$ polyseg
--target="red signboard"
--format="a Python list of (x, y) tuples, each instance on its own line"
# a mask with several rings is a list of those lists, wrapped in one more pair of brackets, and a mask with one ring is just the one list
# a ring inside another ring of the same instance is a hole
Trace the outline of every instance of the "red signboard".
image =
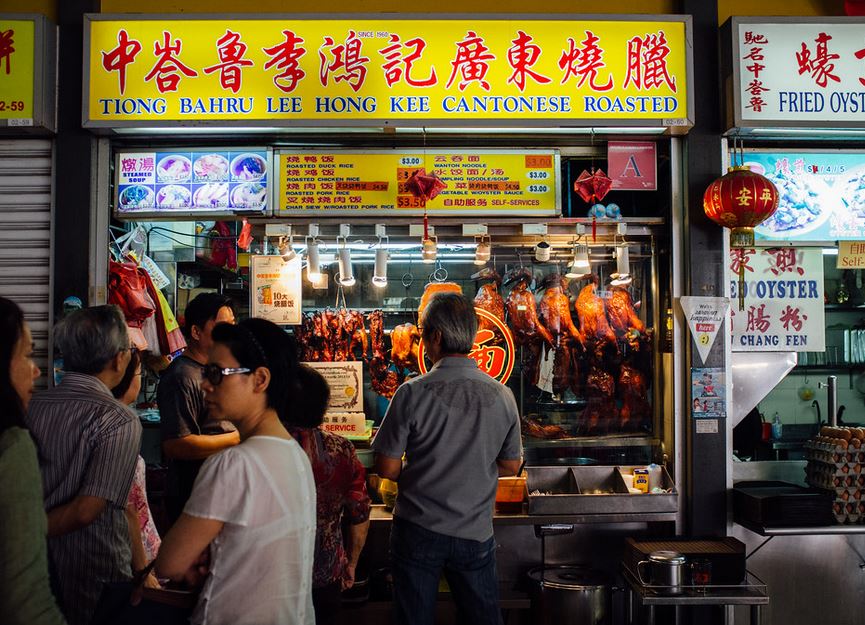
[(657, 171), (656, 144), (652, 142), (618, 142), (610, 141), (608, 145), (608, 168), (607, 172), (612, 181), (612, 190), (631, 190), (644, 191), (657, 189)]

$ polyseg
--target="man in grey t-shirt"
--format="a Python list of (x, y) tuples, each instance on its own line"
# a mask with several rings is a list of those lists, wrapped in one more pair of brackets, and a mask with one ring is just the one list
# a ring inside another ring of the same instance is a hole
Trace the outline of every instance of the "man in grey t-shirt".
[(468, 357), (478, 327), (473, 302), (460, 295), (449, 293), (434, 296), (422, 316), (422, 334), (426, 353), (434, 365), (428, 373), (403, 384), (395, 393), (373, 445), (378, 475), (399, 482), (390, 547), (394, 581), (394, 604), (397, 623), (419, 625), (433, 622), (438, 582), (443, 570), (464, 623), (499, 625), (501, 619), (499, 605), (492, 518), (498, 476), (515, 475), (522, 459), (518, 408), (510, 390), (477, 368), (476, 362)]

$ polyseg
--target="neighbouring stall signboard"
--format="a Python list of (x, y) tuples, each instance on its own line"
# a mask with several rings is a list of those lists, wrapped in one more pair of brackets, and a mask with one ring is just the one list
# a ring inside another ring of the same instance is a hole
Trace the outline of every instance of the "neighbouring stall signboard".
[(594, 124), (617, 120), (625, 124), (678, 127), (691, 125), (689, 18), (676, 16), (643, 21), (604, 19), (454, 17), (389, 19), (378, 16), (355, 16), (324, 20), (292, 15), (262, 19), (255, 16), (156, 19), (138, 16), (92, 14), (85, 19), (85, 63), (84, 126), (175, 126), (179, 122), (278, 125), (337, 123), (353, 125), (424, 125), (432, 119), (439, 125), (520, 123), (533, 125)]
[(838, 241), (838, 252), (836, 268), (841, 269), (861, 269), (865, 268), (865, 242), (857, 241)]
[(44, 17), (12, 14), (0, 14), (0, 127), (40, 127), (53, 130), (55, 125), (54, 102), (55, 30)]
[(756, 239), (768, 241), (833, 242), (842, 239), (865, 239), (865, 157), (862, 153), (835, 151), (831, 152), (745, 152), (745, 166), (769, 178), (779, 191), (779, 203), (777, 211), (755, 229)]
[[(817, 248), (783, 247), (779, 248), (731, 249), (728, 277), (730, 287), (731, 311), (732, 351), (824, 352), (825, 347), (824, 293), (822, 249)], [(744, 290), (744, 310), (738, 310), (738, 278), (740, 266), (744, 268), (745, 279)]]
[[(420, 214), (424, 211), (454, 215), (552, 215), (560, 213), (559, 154), (555, 151), (392, 151), (371, 151), (279, 152), (277, 158), (279, 177), (278, 215), (341, 215)], [(445, 185), (436, 197), (427, 201), (410, 193), (408, 181), (417, 174), (436, 174)]]
[(609, 141), (607, 149), (607, 174), (612, 180), (612, 190), (628, 190), (645, 191), (657, 189), (657, 158), (655, 142), (629, 142)]
[(230, 150), (201, 149), (167, 150), (160, 151), (120, 151), (115, 156), (115, 213), (118, 217), (139, 218), (144, 214), (155, 216), (194, 214), (230, 215), (236, 213), (265, 213), (269, 205), (269, 153), (265, 150), (236, 149)]
[(736, 126), (796, 125), (801, 126), (848, 126), (861, 124), (865, 119), (865, 20), (847, 17), (833, 21), (822, 17), (819, 21), (797, 18), (733, 19), (733, 41)]
[(285, 262), (281, 256), (252, 255), (251, 259), (250, 276), (251, 280), (250, 291), (252, 302), (251, 308), (252, 316), (266, 319), (280, 325), (297, 325), (301, 323), (302, 303), (301, 262), (300, 256)]

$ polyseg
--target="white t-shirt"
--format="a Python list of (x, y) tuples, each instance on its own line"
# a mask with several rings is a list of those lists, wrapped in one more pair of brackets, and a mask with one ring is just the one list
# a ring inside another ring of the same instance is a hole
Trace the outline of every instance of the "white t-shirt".
[(307, 456), (295, 441), (266, 436), (254, 436), (205, 460), (184, 511), (188, 515), (222, 521), (226, 524), (211, 544), (210, 570), (191, 621), (195, 625), (313, 625), (315, 620), (311, 592), (316, 523), (316, 503), (314, 479)]

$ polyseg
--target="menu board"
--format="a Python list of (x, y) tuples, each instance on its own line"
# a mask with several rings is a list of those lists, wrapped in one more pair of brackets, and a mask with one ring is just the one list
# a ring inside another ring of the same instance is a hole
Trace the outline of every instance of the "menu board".
[(781, 241), (835, 242), (840, 239), (851, 240), (865, 239), (865, 153), (837, 152), (757, 152), (745, 154), (745, 165), (770, 179), (778, 189), (779, 205), (775, 214), (755, 229), (757, 240)]
[[(452, 215), (555, 215), (560, 213), (559, 153), (553, 150), (537, 151), (454, 150), (450, 151), (358, 151), (319, 152), (285, 151), (278, 152), (279, 190), (277, 214), (281, 216), (341, 215), (346, 214), (381, 215), (420, 215), (424, 212)], [(426, 200), (411, 193), (409, 180), (419, 175), (438, 177), (445, 186), (433, 199)]]
[(117, 152), (115, 166), (115, 211), (118, 217), (163, 216), (167, 214), (200, 214), (265, 213), (269, 203), (269, 156), (267, 150), (244, 149), (226, 150), (201, 149), (197, 150), (135, 151)]

